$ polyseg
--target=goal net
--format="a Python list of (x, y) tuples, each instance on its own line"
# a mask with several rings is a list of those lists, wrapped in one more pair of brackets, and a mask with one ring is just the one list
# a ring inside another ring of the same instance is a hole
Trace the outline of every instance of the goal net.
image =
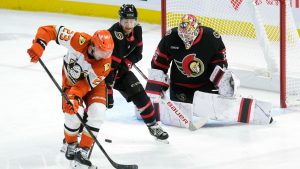
[[(300, 44), (299, 37), (293, 16), (289, 1), (286, 1), (285, 5), (280, 5), (279, 0), (162, 0), (163, 27), (164, 31), (178, 26), (181, 16), (188, 13), (197, 16), (201, 24), (212, 28), (221, 34), (226, 47), (226, 51), (229, 67), (241, 80), (241, 85), (250, 88), (257, 88), (265, 90), (277, 91), (281, 93), (281, 104), (284, 108), (287, 102), (288, 105), (298, 105), (300, 101), (300, 67)], [(280, 36), (280, 31), (284, 32), (284, 36)], [(285, 15), (280, 15), (281, 11)]]

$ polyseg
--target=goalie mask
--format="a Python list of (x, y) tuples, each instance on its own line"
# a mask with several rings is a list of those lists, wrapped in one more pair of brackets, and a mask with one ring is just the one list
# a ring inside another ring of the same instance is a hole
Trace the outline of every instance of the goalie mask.
[(181, 19), (180, 23), (178, 27), (178, 34), (179, 36), (182, 40), (185, 45), (185, 48), (188, 49), (192, 46), (194, 41), (198, 35), (199, 34), (199, 30), (200, 24), (198, 20), (195, 16), (190, 14), (185, 14)]

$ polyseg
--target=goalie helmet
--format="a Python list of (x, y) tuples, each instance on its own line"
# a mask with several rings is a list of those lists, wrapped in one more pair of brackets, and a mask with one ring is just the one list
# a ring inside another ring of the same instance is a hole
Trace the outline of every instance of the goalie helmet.
[(119, 14), (120, 19), (137, 19), (138, 16), (137, 11), (134, 5), (132, 4), (124, 4), (120, 7)]
[(178, 34), (180, 38), (181, 38), (185, 45), (185, 48), (188, 49), (191, 47), (194, 41), (198, 35), (199, 34), (199, 30), (200, 24), (198, 20), (194, 15), (190, 14), (185, 14), (181, 19), (180, 23), (178, 27)]
[(110, 56), (111, 55), (114, 48), (114, 44), (113, 39), (109, 31), (105, 30), (99, 30), (95, 32), (91, 39), (91, 43), (89, 49), (89, 53), (93, 55), (94, 56), (96, 60), (98, 60), (102, 58), (106, 58)]

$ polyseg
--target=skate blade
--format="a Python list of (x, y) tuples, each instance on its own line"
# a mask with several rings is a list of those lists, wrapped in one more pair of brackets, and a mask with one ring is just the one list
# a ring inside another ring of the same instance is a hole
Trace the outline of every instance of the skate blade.
[(67, 144), (63, 144), (63, 145), (60, 150), (60, 152), (65, 153), (67, 149)]
[(74, 160), (70, 162), (70, 169), (98, 169), (97, 166), (91, 165), (93, 166), (90, 166), (84, 165), (80, 163), (77, 161)]
[(156, 141), (160, 143), (169, 144), (169, 141), (167, 139), (163, 140), (155, 138)]

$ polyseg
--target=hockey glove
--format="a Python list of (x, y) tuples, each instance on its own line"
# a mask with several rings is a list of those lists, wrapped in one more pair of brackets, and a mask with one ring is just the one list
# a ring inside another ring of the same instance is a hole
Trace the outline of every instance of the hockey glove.
[(111, 87), (109, 86), (107, 86), (107, 108), (109, 109), (113, 107), (114, 103), (113, 95), (113, 91)]
[(167, 75), (161, 70), (157, 69), (150, 69), (145, 91), (151, 99), (156, 100), (161, 98), (162, 95), (163, 97), (163, 92), (167, 90), (169, 86), (169, 79)]
[(44, 51), (47, 44), (46, 43), (46, 42), (40, 39), (36, 39), (38, 40), (33, 40), (33, 44), (32, 45), (27, 51), (27, 52), (29, 55), (31, 59), (31, 63), (32, 62), (36, 63), (38, 60), (42, 55)]
[(64, 112), (72, 115), (72, 114), (76, 114), (78, 110), (78, 109), (82, 102), (79, 96), (71, 95), (67, 96), (69, 97), (70, 102), (64, 101), (63, 108), (63, 110)]
[(116, 75), (114, 71), (110, 71), (109, 75), (105, 78), (105, 82), (107, 86), (111, 86), (114, 82), (115, 78)]
[(128, 59), (125, 58), (121, 63), (120, 65), (122, 69), (127, 70), (125, 71), (129, 71), (132, 67), (132, 62)]

